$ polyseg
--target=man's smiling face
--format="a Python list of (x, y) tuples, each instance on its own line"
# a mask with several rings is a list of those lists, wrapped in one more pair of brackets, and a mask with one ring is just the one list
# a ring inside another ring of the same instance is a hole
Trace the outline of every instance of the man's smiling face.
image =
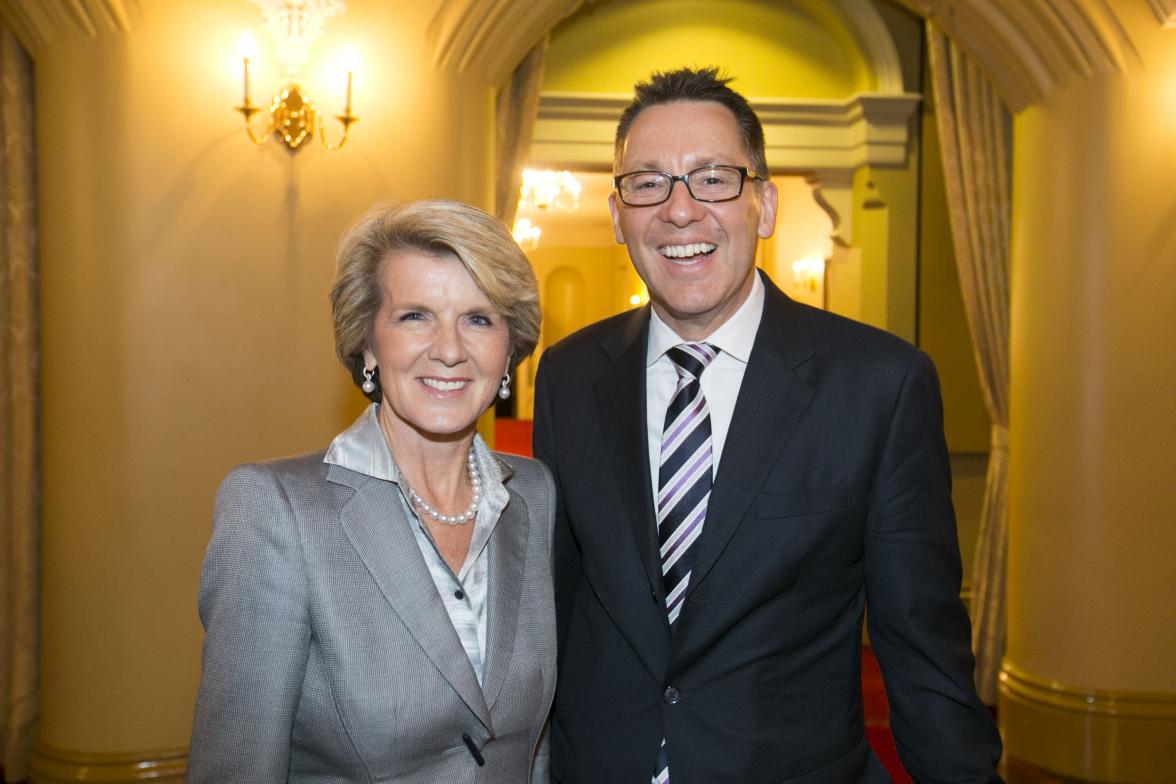
[[(683, 182), (674, 182), (669, 199), (660, 205), (632, 207), (620, 203), (615, 192), (608, 198), (617, 241), (626, 244), (635, 269), (647, 285), (653, 305), (662, 319), (684, 339), (704, 339), (739, 309), (751, 290), (757, 239), (770, 237), (774, 228), (777, 192), (771, 182), (747, 181), (740, 197), (731, 201), (710, 203), (693, 200)], [(707, 165), (750, 166), (732, 111), (713, 101), (679, 101), (647, 107), (636, 117), (625, 140), (619, 174), (641, 170), (658, 170), (677, 176)]]

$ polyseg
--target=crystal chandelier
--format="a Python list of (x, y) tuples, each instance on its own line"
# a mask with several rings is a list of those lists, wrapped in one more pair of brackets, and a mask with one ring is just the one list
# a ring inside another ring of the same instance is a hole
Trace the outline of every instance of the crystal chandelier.
[(563, 171), (524, 169), (522, 186), (519, 203), (520, 208), (531, 207), (543, 210), (574, 211), (578, 208), (581, 185), (569, 171)]

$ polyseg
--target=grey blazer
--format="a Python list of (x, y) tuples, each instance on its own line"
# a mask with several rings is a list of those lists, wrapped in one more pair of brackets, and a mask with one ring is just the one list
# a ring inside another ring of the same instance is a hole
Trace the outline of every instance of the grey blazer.
[(189, 753), (188, 781), (203, 784), (394, 782), (398, 784), (518, 784), (527, 780), (551, 703), (555, 681), (555, 636), (550, 561), (554, 492), (549, 472), (538, 462), (497, 453), (510, 497), (489, 543), (487, 658), (483, 688), (478, 682), (422, 558), (395, 484), (323, 462), (318, 454), (238, 467), (224, 480), (217, 497), (214, 530), (203, 565), (199, 603), (206, 632), (201, 683)]

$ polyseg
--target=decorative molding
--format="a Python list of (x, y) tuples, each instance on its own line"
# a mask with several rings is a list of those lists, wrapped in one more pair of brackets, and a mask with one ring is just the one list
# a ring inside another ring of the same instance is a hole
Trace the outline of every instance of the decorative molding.
[(132, 30), (132, 11), (139, 12), (139, 0), (0, 0), (0, 16), (24, 47), (33, 55), (63, 34), (79, 32), (91, 38), (104, 34), (120, 34)]
[[(1078, 0), (897, 0), (904, 6), (924, 17), (972, 56), (988, 75), (1011, 110), (1015, 112), (1045, 100), (1055, 90), (1073, 80), (1124, 71), (1130, 63), (1138, 62), (1139, 56), (1110, 3)], [(1151, 0), (1170, 7), (1174, 0)]]
[(1176, 28), (1176, 0), (1148, 0), (1149, 5), (1152, 9), (1161, 25), (1166, 28)]
[(858, 40), (867, 64), (875, 79), (874, 91), (885, 94), (901, 94), (905, 90), (900, 60), (890, 32), (875, 5), (868, 0), (835, 0), (830, 6), (840, 11), (841, 20)]
[(480, 75), (489, 86), (501, 85), (532, 48), (561, 20), (572, 13), (583, 4), (584, 0), (444, 0), (429, 24), (428, 36), (433, 48), (433, 63), (439, 69)]
[(1007, 756), (1059, 775), (1110, 784), (1167, 782), (1176, 766), (1176, 694), (1096, 689), (1068, 684), (1030, 674), (1006, 659), (999, 675), (999, 716)]
[(187, 748), (125, 753), (96, 753), (52, 748), (37, 740), (33, 745), (29, 761), (30, 784), (75, 784), (80, 781), (98, 784), (136, 784), (140, 782), (183, 782), (187, 768)]
[[(862, 166), (904, 166), (910, 134), (910, 121), (922, 98), (916, 94), (885, 95), (863, 94), (841, 101), (797, 101), (785, 99), (755, 99), (751, 101), (764, 126), (768, 163), (773, 172), (808, 173), (815, 171), (853, 170)], [(615, 127), (621, 112), (631, 99), (628, 95), (576, 93), (545, 93), (541, 95), (530, 158), (534, 163), (595, 171), (608, 171), (612, 164)]]

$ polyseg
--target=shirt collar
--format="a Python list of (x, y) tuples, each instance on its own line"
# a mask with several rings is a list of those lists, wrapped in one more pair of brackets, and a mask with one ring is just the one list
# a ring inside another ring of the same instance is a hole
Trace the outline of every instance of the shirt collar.
[[(332, 441), (323, 459), (325, 463), (337, 465), (367, 476), (400, 484), (400, 473), (381, 430), (377, 418), (378, 404), (370, 404), (351, 426)], [(509, 475), (506, 466), (495, 458), (479, 434), (475, 433), (472, 448), (483, 478), (500, 485)]]
[(675, 333), (659, 316), (652, 307), (647, 346), (646, 366), (652, 366), (670, 348), (685, 342), (706, 342), (744, 364), (748, 362), (762, 315), (765, 296), (765, 289), (757, 271), (753, 275), (753, 287), (746, 300), (732, 316), (702, 341), (686, 341)]

